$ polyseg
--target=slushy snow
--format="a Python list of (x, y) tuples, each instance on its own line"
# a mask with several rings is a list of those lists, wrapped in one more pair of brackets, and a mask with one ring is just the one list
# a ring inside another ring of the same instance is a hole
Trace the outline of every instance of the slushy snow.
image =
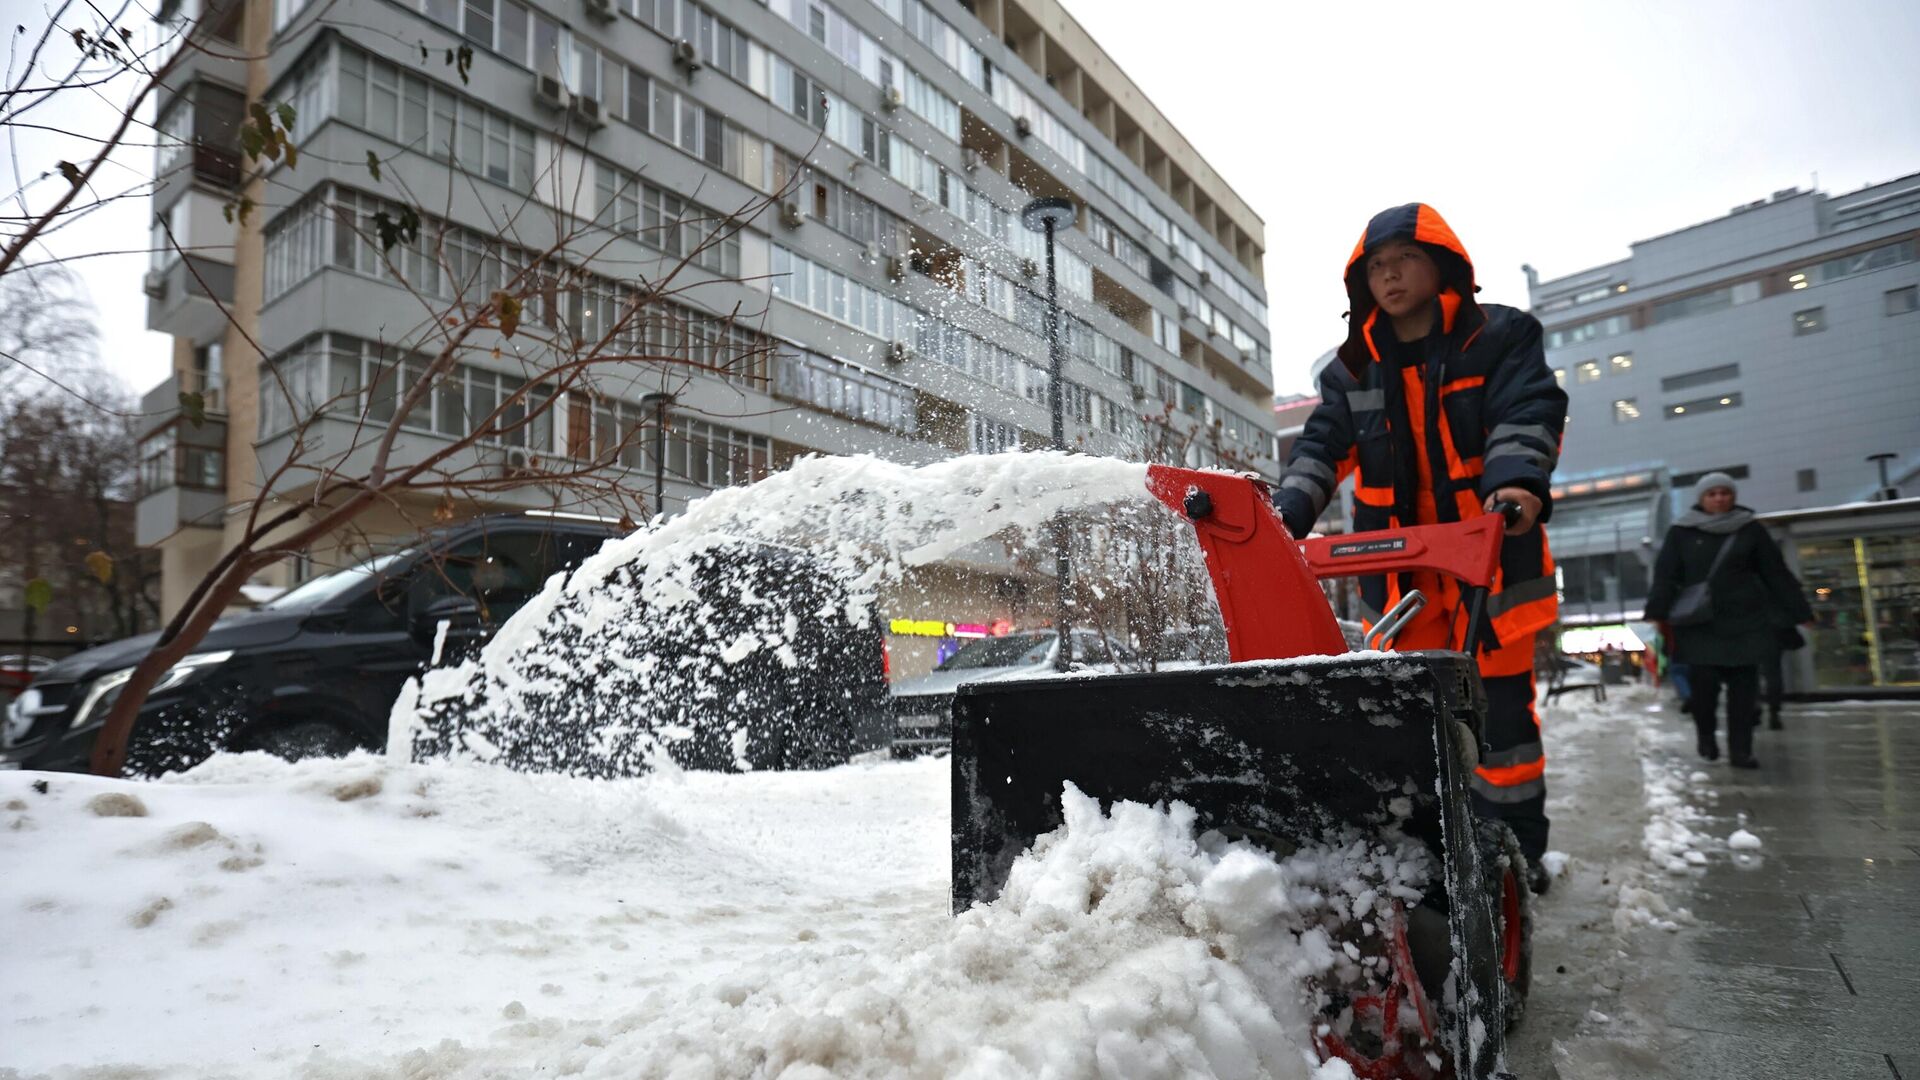
[(853, 765), (824, 772), (744, 775), (665, 773), (625, 782), (529, 775), (473, 764), (396, 765), (372, 756), (291, 764), (252, 753), (225, 757), (153, 784), (56, 775), (41, 794), (28, 774), (0, 774), (4, 997), (0, 1036), (8, 1064), (25, 1071), (136, 1067), (145, 1076), (470, 1077), (516, 1074), (615, 1076), (1343, 1076), (1344, 1066), (1313, 1064), (1304, 980), (1356, 964), (1326, 927), (1416, 901), (1429, 869), (1424, 849), (1353, 842), (1277, 858), (1256, 847), (1195, 838), (1191, 811), (1122, 804), (1106, 809), (1068, 789), (1065, 826), (1016, 863), (1001, 899), (954, 917), (946, 912), (947, 775), (945, 761)]

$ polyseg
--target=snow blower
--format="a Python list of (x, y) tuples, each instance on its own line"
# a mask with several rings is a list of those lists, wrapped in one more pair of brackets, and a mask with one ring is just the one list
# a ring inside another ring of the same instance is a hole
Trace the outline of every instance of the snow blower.
[[(1196, 528), (1224, 621), (1232, 665), (1139, 674), (1077, 675), (961, 686), (953, 714), (952, 903), (955, 912), (997, 896), (1013, 862), (1036, 838), (1062, 825), (1061, 794), (1067, 782), (1102, 802), (1183, 803), (1195, 810), (1199, 827), (1289, 853), (1303, 845), (1392, 832), (1425, 845), (1438, 868), (1420, 903), (1355, 933), (1373, 950), (1368, 985), (1322, 988), (1312, 1037), (1323, 1059), (1342, 1058), (1362, 1078), (1500, 1077), (1505, 1035), (1523, 1001), (1527, 973), (1528, 898), (1517, 844), (1503, 825), (1476, 819), (1467, 787), (1481, 747), (1485, 700), (1474, 660), (1459, 651), (1349, 653), (1319, 579), (1421, 569), (1460, 580), (1470, 641), (1481, 641), (1508, 507), (1465, 522), (1293, 541), (1274, 512), (1266, 485), (1248, 476), (1152, 466), (1148, 490)], [(1367, 642), (1382, 651), (1425, 601), (1414, 591), (1372, 625)]]

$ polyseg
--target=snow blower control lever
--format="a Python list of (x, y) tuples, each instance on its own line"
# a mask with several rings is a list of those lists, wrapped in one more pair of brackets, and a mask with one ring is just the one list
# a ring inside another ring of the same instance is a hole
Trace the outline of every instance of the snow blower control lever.
[(1408, 527), (1342, 536), (1292, 540), (1274, 509), (1266, 483), (1250, 476), (1150, 465), (1146, 487), (1163, 503), (1192, 522), (1204, 552), (1225, 625), (1230, 657), (1234, 662), (1342, 653), (1347, 647), (1318, 583), (1322, 579), (1422, 570), (1446, 574), (1461, 582), (1468, 611), (1468, 641), (1483, 641), (1487, 633), (1486, 598), (1498, 567), (1503, 531), (1519, 512), (1519, 506), (1504, 501), (1486, 515), (1456, 523)]

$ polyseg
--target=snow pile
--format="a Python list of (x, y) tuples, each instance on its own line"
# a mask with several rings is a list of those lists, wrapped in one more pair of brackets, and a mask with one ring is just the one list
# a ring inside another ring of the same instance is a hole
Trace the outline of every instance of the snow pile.
[(634, 781), (595, 781), (451, 763), (397, 766), (366, 756), (289, 765), (261, 755), (226, 756), (155, 785), (56, 775), (40, 793), (29, 774), (0, 775), (0, 907), (11, 930), (0, 942), (7, 982), (0, 1034), (11, 1067), (139, 1070), (155, 1080), (207, 1075), (454, 1078), (502, 1075), (875, 1076), (1144, 1075), (1342, 1077), (1342, 1066), (1314, 1067), (1306, 1025), (1319, 1006), (1307, 982), (1337, 980), (1374, 961), (1327, 926), (1355, 919), (1375, 925), (1395, 901), (1416, 902), (1430, 868), (1423, 849), (1351, 842), (1277, 858), (1257, 848), (1194, 835), (1191, 811), (1122, 804), (1107, 811), (1069, 790), (1066, 825), (1016, 864), (1002, 899), (953, 918), (946, 909), (946, 771), (940, 762), (891, 763), (806, 773), (658, 774)]
[(1557, 878), (1566, 876), (1572, 858), (1566, 852), (1555, 850), (1549, 850), (1542, 855), (1541, 864), (1546, 873), (1551, 877)]
[(1642, 846), (1649, 862), (1661, 875), (1633, 874), (1636, 879), (1619, 885), (1613, 919), (1617, 931), (1623, 934), (1639, 926), (1674, 931), (1695, 921), (1690, 909), (1669, 902), (1661, 891), (1663, 878), (1696, 873), (1708, 863), (1707, 853), (1718, 842), (1699, 829), (1708, 816), (1690, 800), (1690, 794), (1710, 798), (1715, 793), (1701, 785), (1709, 778), (1683, 765), (1670, 751), (1684, 741), (1684, 736), (1660, 729), (1658, 708), (1647, 711), (1635, 734), (1647, 820), (1642, 827)]
[[(414, 731), (421, 756), (467, 756), (559, 771), (631, 776), (674, 758), (697, 767), (785, 767), (830, 761), (853, 737), (837, 734), (817, 746), (803, 745), (824, 726), (852, 727), (884, 707), (875, 608), (882, 591), (909, 572), (999, 539), (1015, 560), (1057, 514), (1070, 511), (1097, 518), (1103, 529), (1121, 530), (1129, 520), (1172, 520), (1145, 491), (1145, 465), (1082, 455), (1035, 453), (960, 457), (914, 468), (869, 457), (808, 458), (753, 485), (713, 492), (677, 517), (608, 543), (569, 577), (556, 577), (500, 630), (476, 659), (430, 673), (396, 705), (396, 723)], [(1188, 534), (1178, 557), (1197, 566), (1198, 549)], [(866, 692), (873, 700), (848, 702), (847, 687)]]
[(1660, 758), (1643, 756), (1641, 762), (1644, 791), (1650, 816), (1643, 833), (1643, 844), (1650, 860), (1658, 867), (1670, 873), (1683, 874), (1693, 867), (1706, 865), (1706, 852), (1715, 843), (1712, 837), (1695, 829), (1707, 816), (1687, 799), (1688, 785), (1684, 772)]
[(1619, 889), (1613, 920), (1617, 932), (1624, 934), (1636, 927), (1647, 927), (1669, 931), (1678, 931), (1682, 926), (1694, 924), (1695, 920), (1689, 909), (1672, 905), (1659, 893), (1639, 885), (1623, 883)]

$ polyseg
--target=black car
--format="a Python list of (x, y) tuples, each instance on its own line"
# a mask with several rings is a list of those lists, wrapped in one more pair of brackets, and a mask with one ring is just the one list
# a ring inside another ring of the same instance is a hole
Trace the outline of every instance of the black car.
[[(531, 514), (491, 515), (429, 534), (413, 547), (309, 580), (257, 609), (218, 619), (192, 653), (163, 675), (143, 706), (128, 749), (127, 772), (140, 776), (187, 768), (220, 751), (265, 750), (291, 759), (384, 747), (390, 710), (404, 683), (449, 648), (470, 648), (538, 593), (552, 574), (575, 567), (620, 530), (601, 522)], [(77, 653), (39, 671), (28, 689), (9, 705), (0, 735), (0, 768), (85, 771), (98, 733), (116, 694), (159, 635), (147, 634)]]

